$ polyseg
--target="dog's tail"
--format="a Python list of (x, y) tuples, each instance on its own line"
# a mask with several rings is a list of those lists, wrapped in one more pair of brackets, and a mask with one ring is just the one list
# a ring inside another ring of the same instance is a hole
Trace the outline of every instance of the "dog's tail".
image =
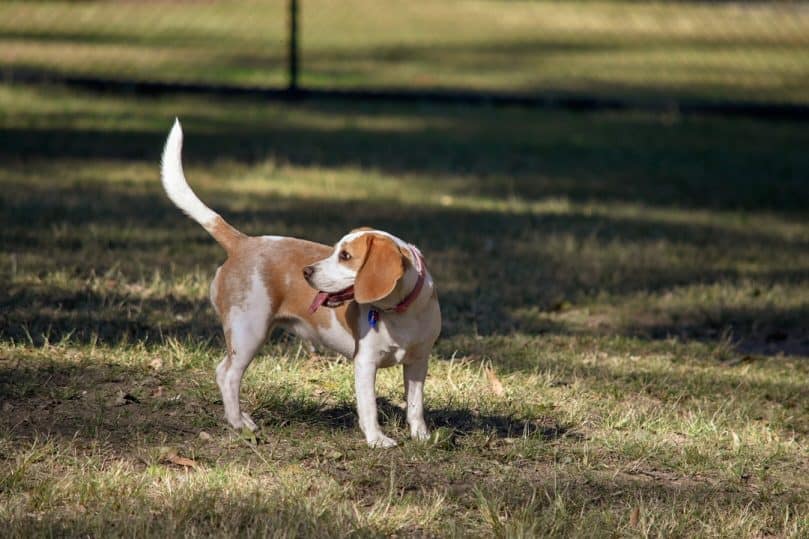
[(170, 200), (184, 212), (207, 230), (220, 245), (229, 253), (243, 240), (247, 237), (228, 223), (218, 214), (206, 206), (195, 194), (188, 185), (183, 170), (181, 152), (182, 154), (183, 133), (179, 120), (176, 120), (167, 139), (162, 156), (161, 177), (163, 186)]

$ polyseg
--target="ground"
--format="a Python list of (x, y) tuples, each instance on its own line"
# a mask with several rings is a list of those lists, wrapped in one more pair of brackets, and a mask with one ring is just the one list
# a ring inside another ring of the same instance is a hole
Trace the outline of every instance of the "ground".
[[(173, 528), (189, 534), (364, 535), (405, 534), (450, 535), (646, 535), (801, 536), (807, 532), (807, 334), (809, 234), (805, 213), (808, 136), (800, 124), (620, 113), (575, 114), (514, 109), (307, 103), (294, 104), (179, 97), (137, 100), (31, 87), (0, 87), (2, 129), (2, 267), (0, 369), (1, 518), (10, 534), (162, 535)], [(263, 427), (254, 441), (227, 429), (212, 372), (222, 353), (221, 334), (207, 300), (207, 286), (224, 253), (200, 228), (171, 206), (159, 188), (157, 159), (175, 113), (185, 121), (187, 175), (202, 197), (244, 232), (294, 235), (331, 243), (352, 227), (368, 224), (391, 231), (421, 246), (439, 286), (445, 324), (431, 364), (426, 393), (428, 420), (435, 434), (427, 445), (407, 441), (398, 370), (386, 370), (379, 379), (382, 424), (401, 444), (391, 451), (370, 450), (362, 441), (354, 416), (351, 364), (324, 351), (313, 355), (295, 339), (276, 334), (247, 374), (243, 403)]]
[[(182, 96), (102, 95), (56, 87), (0, 84), (0, 518), (5, 536), (390, 536), (639, 536), (804, 537), (809, 535), (809, 448), (809, 217), (809, 132), (803, 123), (633, 112), (570, 113), (535, 109), (312, 101), (284, 102)], [(238, 228), (250, 234), (283, 234), (332, 243), (353, 227), (371, 224), (419, 245), (438, 285), (444, 321), (426, 385), (427, 420), (434, 434), (428, 443), (409, 441), (402, 404), (401, 371), (383, 370), (378, 383), (382, 427), (400, 446), (386, 451), (367, 448), (355, 422), (352, 363), (275, 333), (247, 373), (242, 403), (262, 428), (253, 438), (227, 428), (213, 372), (223, 353), (222, 335), (207, 298), (209, 282), (225, 254), (205, 232), (171, 205), (159, 186), (159, 155), (175, 116), (184, 121), (186, 175), (201, 197)], [(110, 45), (126, 18), (106, 36), (93, 34), (90, 4), (69, 5), (85, 12), (86, 27), (43, 36), (38, 46), (69, 53), (66, 38)], [(42, 10), (25, 24), (72, 24), (52, 3), (4, 3), (0, 8)], [(33, 30), (0, 17), (5, 42), (22, 33), (29, 48)], [(0, 60), (6, 64), (40, 52), (3, 47)], [(771, 95), (794, 96), (773, 82)], [(204, 13), (218, 3), (192, 3)], [(152, 26), (136, 17), (131, 29)]]

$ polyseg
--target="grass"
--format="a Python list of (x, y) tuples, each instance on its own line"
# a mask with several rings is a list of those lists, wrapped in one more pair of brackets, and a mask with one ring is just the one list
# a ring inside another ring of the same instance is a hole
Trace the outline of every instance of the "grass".
[[(295, 104), (175, 97), (150, 100), (77, 93), (56, 88), (1, 86), (0, 91), (0, 398), (0, 520), (8, 537), (39, 535), (468, 536), (643, 536), (804, 537), (808, 532), (809, 411), (806, 378), (809, 373), (809, 224), (806, 213), (809, 136), (802, 125), (734, 119), (622, 113), (576, 114), (530, 110), (304, 102)], [(383, 371), (378, 384), (383, 428), (402, 443), (391, 451), (368, 450), (359, 434), (353, 409), (352, 365), (326, 352), (312, 355), (294, 339), (276, 334), (249, 370), (242, 400), (262, 427), (258, 440), (243, 439), (226, 429), (212, 370), (222, 354), (222, 338), (207, 300), (207, 285), (223, 254), (204, 232), (170, 205), (158, 186), (158, 162), (163, 140), (175, 114), (184, 120), (186, 172), (201, 196), (247, 233), (289, 234), (331, 243), (350, 228), (369, 223), (414, 241), (423, 249), (439, 286), (445, 323), (426, 386), (428, 421), (435, 434), (427, 445), (407, 441), (398, 370)]]
[[(781, 2), (747, 3), (561, 2), (535, 2), (394, 0), (381, 4), (367, 0), (309, 0), (301, 3), (302, 84), (309, 87), (366, 88), (461, 88), (534, 92), (570, 91), (603, 96), (643, 99), (732, 99), (802, 103), (809, 101), (809, 20), (801, 3)], [(0, 65), (8, 74), (20, 69), (116, 78), (279, 86), (285, 84), (286, 2), (217, 0), (212, 2), (5, 2), (0, 5)]]

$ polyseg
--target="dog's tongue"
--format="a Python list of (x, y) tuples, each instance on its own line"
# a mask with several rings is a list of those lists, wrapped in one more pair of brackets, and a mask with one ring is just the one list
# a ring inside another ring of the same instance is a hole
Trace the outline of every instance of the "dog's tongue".
[(320, 307), (325, 303), (329, 296), (330, 295), (326, 292), (319, 291), (314, 298), (309, 308), (309, 313), (314, 313)]

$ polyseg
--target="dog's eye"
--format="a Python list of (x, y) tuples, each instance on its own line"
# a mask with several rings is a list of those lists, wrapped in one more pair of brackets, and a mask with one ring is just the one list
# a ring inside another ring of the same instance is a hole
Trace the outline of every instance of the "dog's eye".
[(343, 250), (338, 255), (340, 260), (345, 261), (351, 259), (351, 255), (347, 251)]

